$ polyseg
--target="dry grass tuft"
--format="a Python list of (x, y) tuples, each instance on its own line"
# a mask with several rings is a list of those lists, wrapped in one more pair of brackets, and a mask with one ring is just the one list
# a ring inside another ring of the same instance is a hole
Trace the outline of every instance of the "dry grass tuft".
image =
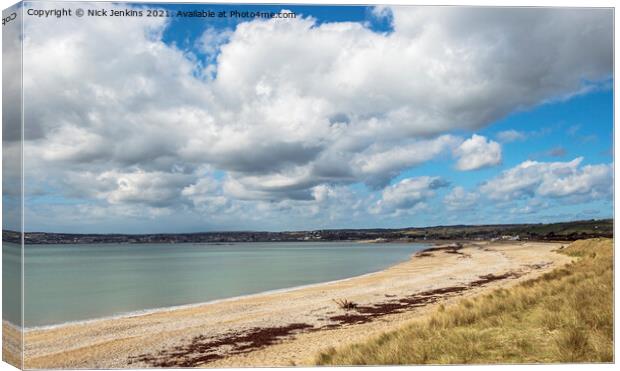
[(497, 289), (491, 293), (462, 301), (451, 307), (440, 307), (430, 316), (412, 323), (400, 330), (386, 333), (365, 343), (327, 351), (319, 355), (316, 360), (317, 364), (334, 365), (458, 364), (509, 363), (613, 362), (613, 241), (607, 238), (577, 241), (557, 251), (571, 256), (580, 257), (577, 261), (509, 289)]
[(353, 310), (357, 308), (358, 306), (357, 304), (353, 302), (346, 299), (335, 299), (333, 300), (341, 309), (346, 310)]

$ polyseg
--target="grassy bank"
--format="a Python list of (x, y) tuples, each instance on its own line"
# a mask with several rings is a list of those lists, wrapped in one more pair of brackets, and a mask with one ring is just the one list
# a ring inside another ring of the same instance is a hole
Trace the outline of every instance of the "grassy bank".
[(498, 289), (489, 294), (470, 299), (466, 299), (445, 309), (442, 305), (436, 312), (397, 331), (387, 333), (365, 343), (327, 351), (317, 356), (317, 363), (327, 365), (441, 364), (488, 363), (613, 362), (613, 243), (610, 238), (576, 241), (560, 252), (578, 258), (575, 262), (508, 289)]

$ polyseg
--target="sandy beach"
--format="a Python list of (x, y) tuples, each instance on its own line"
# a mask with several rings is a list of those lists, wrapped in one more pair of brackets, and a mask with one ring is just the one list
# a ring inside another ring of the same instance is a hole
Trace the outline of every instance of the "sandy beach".
[[(413, 256), (408, 260), (382, 271), (341, 281), (195, 306), (126, 317), (71, 324), (53, 328), (28, 330), (25, 334), (25, 368), (221, 367), (311, 365), (317, 353), (330, 347), (348, 344), (401, 326), (412, 319), (421, 317), (441, 303), (448, 305), (462, 297), (476, 295), (500, 286), (505, 287), (536, 276), (569, 262), (571, 258), (554, 252), (562, 243), (513, 242), (470, 242), (460, 249), (454, 245), (426, 250)], [(345, 299), (355, 304), (355, 309), (344, 310), (335, 301)], [(8, 327), (4, 324), (5, 335)]]

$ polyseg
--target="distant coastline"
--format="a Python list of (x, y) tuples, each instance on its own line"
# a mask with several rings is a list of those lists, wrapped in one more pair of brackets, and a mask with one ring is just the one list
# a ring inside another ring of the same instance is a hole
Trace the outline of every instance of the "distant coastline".
[[(613, 238), (613, 219), (594, 219), (558, 223), (473, 225), (459, 225), (403, 228), (397, 229), (332, 229), (272, 232), (262, 231), (232, 231), (185, 233), (135, 234), (90, 234), (26, 232), (24, 236), (25, 244), (83, 244), (116, 243), (225, 243), (252, 242), (341, 241), (421, 242), (455, 240), (474, 241), (491, 240), (572, 241), (580, 239), (606, 237)], [(15, 231), (3, 230), (2, 238), (4, 242), (21, 243), (21, 234)]]

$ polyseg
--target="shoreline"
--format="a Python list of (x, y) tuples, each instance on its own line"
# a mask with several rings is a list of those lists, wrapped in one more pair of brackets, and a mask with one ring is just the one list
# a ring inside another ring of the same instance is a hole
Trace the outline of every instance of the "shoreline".
[[(57, 324), (28, 327), (23, 327), (23, 331), (26, 335), (28, 332), (58, 329), (65, 327), (85, 325), (105, 321), (137, 317), (160, 313), (170, 312), (178, 310), (199, 308), (203, 306), (223, 303), (240, 300), (256, 298), (265, 295), (285, 293), (324, 285), (335, 284), (347, 281), (370, 276), (377, 274), (409, 260), (416, 255), (425, 251), (437, 247), (430, 246), (426, 248), (411, 254), (404, 259), (379, 270), (363, 274), (340, 279), (333, 280), (269, 290), (243, 295), (211, 300), (203, 302), (177, 305), (148, 309), (126, 312), (113, 315), (83, 320), (69, 321)], [(2, 321), (18, 330), (21, 327), (7, 320)]]
[(430, 249), (445, 245), (447, 246), (452, 244), (445, 244), (439, 245), (435, 242), (426, 243), (418, 242), (412, 242), (412, 244), (427, 245), (427, 247), (419, 251), (414, 252), (402, 260), (375, 271), (353, 276), (329, 281), (325, 281), (296, 286), (291, 286), (278, 289), (267, 290), (249, 294), (233, 296), (225, 298), (210, 300), (196, 303), (184, 304), (138, 310), (120, 313), (107, 316), (81, 320), (69, 321), (56, 324), (27, 327), (22, 327), (10, 321), (4, 319), (1, 321), (17, 329), (23, 328), (24, 335), (29, 332), (49, 330), (78, 325), (86, 325), (102, 321), (106, 321), (127, 318), (131, 318), (164, 312), (170, 312), (178, 310), (197, 308), (204, 306), (239, 300), (255, 298), (264, 295), (276, 294), (316, 287), (322, 285), (326, 285), (343, 282), (376, 274), (408, 261), (418, 254)]
[[(195, 304), (171, 310), (167, 308), (156, 312), (112, 319), (98, 319), (83, 323), (73, 323), (46, 329), (30, 329), (24, 332), (26, 368), (42, 368), (197, 367), (285, 366), (292, 364), (309, 364), (313, 355), (329, 346), (337, 346), (397, 327), (438, 305), (526, 279), (553, 269), (571, 259), (553, 252), (561, 243), (499, 242), (470, 243), (460, 246), (454, 244), (432, 245), (415, 253), (407, 260), (379, 271), (335, 281), (254, 294), (238, 298), (229, 298), (206, 304)], [(340, 309), (335, 301), (343, 299), (354, 302), (357, 306), (357, 312)]]

